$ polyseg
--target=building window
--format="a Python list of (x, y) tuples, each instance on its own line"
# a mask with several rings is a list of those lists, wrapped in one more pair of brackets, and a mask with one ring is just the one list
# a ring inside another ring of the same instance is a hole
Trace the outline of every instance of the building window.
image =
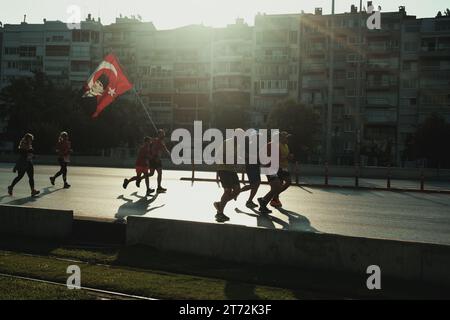
[(297, 81), (289, 81), (289, 90), (297, 90)]
[(403, 81), (403, 87), (406, 89), (417, 89), (418, 85), (417, 79), (406, 79), (404, 80)]
[(19, 52), (19, 48), (15, 47), (5, 47), (5, 55), (17, 55)]
[(358, 56), (355, 54), (349, 54), (347, 57), (347, 61), (351, 63), (352, 62), (357, 62), (358, 60)]
[(349, 97), (356, 97), (356, 89), (354, 88), (348, 88), (346, 91), (346, 96)]
[(70, 55), (70, 46), (46, 46), (46, 55), (49, 56), (62, 56), (66, 57)]
[(352, 71), (348, 72), (347, 73), (347, 79), (352, 80), (356, 78), (356, 72)]
[(19, 49), (19, 56), (22, 57), (35, 57), (36, 55), (36, 47), (22, 46)]
[(345, 121), (344, 127), (344, 131), (348, 133), (354, 132), (353, 131), (353, 123), (349, 121), (347, 121), (346, 123)]
[(296, 44), (298, 41), (298, 32), (296, 31), (290, 31), (289, 36), (289, 40), (291, 44)]

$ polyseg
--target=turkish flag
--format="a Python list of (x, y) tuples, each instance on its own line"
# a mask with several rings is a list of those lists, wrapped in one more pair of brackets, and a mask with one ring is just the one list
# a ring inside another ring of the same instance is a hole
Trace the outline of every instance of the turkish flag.
[(117, 59), (113, 54), (109, 54), (103, 60), (88, 80), (86, 85), (84, 88), (85, 92), (83, 97), (96, 97), (97, 101), (97, 107), (95, 112), (91, 117), (96, 118), (103, 110), (120, 96), (132, 88), (133, 86), (122, 71)]

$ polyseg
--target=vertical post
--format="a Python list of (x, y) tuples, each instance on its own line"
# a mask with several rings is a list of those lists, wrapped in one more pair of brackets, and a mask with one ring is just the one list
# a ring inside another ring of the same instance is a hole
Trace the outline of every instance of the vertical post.
[(327, 131), (326, 140), (326, 160), (331, 162), (331, 152), (332, 118), (333, 97), (334, 83), (333, 85), (334, 76), (334, 22), (335, 4), (335, 0), (332, 0), (332, 13), (330, 19), (330, 24), (329, 47), (328, 49), (329, 53), (329, 73), (328, 77), (329, 77), (328, 81), (327, 114), (327, 122), (326, 129), (327, 127), (326, 133)]
[(424, 169), (422, 166), (421, 170), (420, 185), (420, 189), (421, 191), (425, 191), (425, 180)]
[(329, 169), (328, 162), (326, 162), (325, 165), (325, 185), (328, 186), (329, 184)]
[(391, 189), (391, 164), (388, 165), (387, 178), (387, 189)]
[(361, 162), (361, 132), (362, 128), (361, 119), (361, 108), (362, 78), (361, 73), (362, 65), (361, 67), (362, 59), (362, 55), (361, 53), (363, 49), (362, 46), (362, 1), (360, 1), (359, 11), (357, 21), (358, 19), (358, 45), (357, 43), (358, 50), (356, 78), (357, 81), (356, 86), (357, 93), (356, 96), (355, 114), (356, 130), (356, 151), (354, 155), (355, 160), (356, 164)]
[(244, 183), (245, 179), (245, 173), (243, 172), (242, 171), (241, 178), (242, 183)]
[(216, 174), (216, 182), (219, 183), (219, 175), (217, 171)]
[(299, 163), (297, 160), (295, 163), (295, 179), (296, 185), (299, 185)]
[(192, 175), (191, 180), (194, 181), (195, 179), (195, 165), (193, 161), (192, 164)]
[(360, 171), (360, 167), (359, 163), (357, 163), (355, 169), (355, 187), (359, 187), (359, 183)]

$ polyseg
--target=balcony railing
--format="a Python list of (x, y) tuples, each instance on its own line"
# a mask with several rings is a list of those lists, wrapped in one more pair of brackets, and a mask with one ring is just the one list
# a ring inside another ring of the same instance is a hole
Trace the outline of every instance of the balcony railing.
[(272, 89), (267, 88), (265, 89), (260, 89), (260, 94), (265, 95), (279, 95), (288, 94), (288, 92), (289, 92), (287, 88), (270, 88)]
[(308, 89), (309, 88), (319, 88), (326, 87), (328, 84), (329, 83), (325, 80), (310, 80), (308, 81), (304, 81), (302, 85), (302, 88)]
[(365, 116), (368, 123), (374, 124), (389, 123), (393, 123), (397, 121), (397, 115), (395, 111), (383, 111), (379, 110), (381, 111), (367, 111)]

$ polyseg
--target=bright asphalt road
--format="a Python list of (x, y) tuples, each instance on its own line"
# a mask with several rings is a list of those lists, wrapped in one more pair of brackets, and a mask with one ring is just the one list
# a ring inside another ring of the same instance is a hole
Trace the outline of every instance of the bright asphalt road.
[[(237, 202), (230, 202), (225, 212), (231, 219), (229, 223), (249, 226), (311, 232), (330, 233), (355, 236), (438, 243), (450, 245), (450, 195), (372, 191), (355, 191), (351, 190), (290, 187), (281, 197), (284, 206), (282, 210), (273, 209), (273, 214), (268, 217), (263, 217), (244, 206), (248, 194), (242, 194)], [(69, 167), (69, 182), (73, 187), (68, 190), (62, 189), (62, 182), (60, 178), (55, 187), (50, 185), (49, 178), (58, 168), (50, 166), (35, 166), (36, 187), (42, 191), (42, 196), (30, 199), (27, 176), (16, 187), (13, 198), (7, 195), (7, 187), (13, 178), (12, 165), (2, 164), (0, 168), (0, 203), (14, 205), (73, 210), (76, 216), (106, 220), (122, 220), (131, 215), (216, 223), (214, 218), (215, 212), (212, 203), (221, 197), (221, 189), (215, 182), (200, 182), (180, 181), (180, 177), (189, 177), (191, 172), (175, 171), (164, 171), (164, 185), (169, 192), (153, 197), (144, 197), (145, 193), (144, 182), (139, 191), (133, 183), (125, 191), (122, 187), (123, 178), (133, 175), (134, 171), (130, 169), (80, 167)], [(214, 173), (197, 173), (202, 177), (215, 177)], [(262, 186), (258, 195), (263, 195), (267, 190), (267, 186)], [(155, 188), (155, 178), (151, 178), (151, 184)]]

